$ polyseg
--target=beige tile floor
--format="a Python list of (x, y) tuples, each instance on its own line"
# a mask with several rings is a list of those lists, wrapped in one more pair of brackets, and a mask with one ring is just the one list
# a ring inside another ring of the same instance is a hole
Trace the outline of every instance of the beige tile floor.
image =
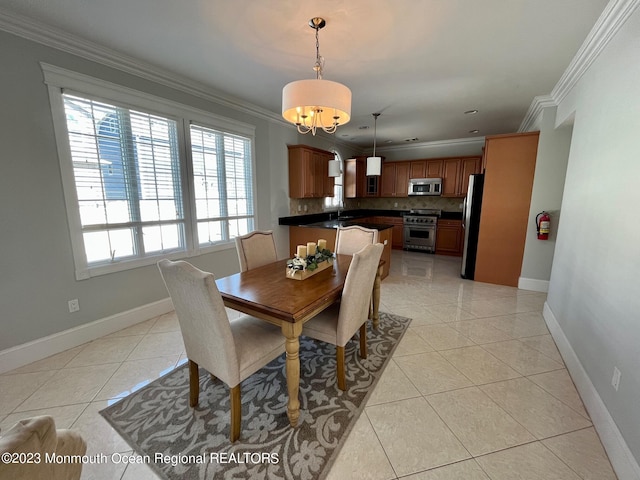
[[(391, 275), (382, 283), (382, 310), (414, 319), (343, 447), (328, 476), (328, 480), (350, 479), (463, 480), (604, 480), (616, 478), (600, 442), (541, 315), (545, 294), (462, 280), (459, 276), (460, 259), (416, 253), (393, 251)], [(130, 448), (98, 413), (100, 409), (139, 388), (186, 361), (177, 322), (172, 312), (0, 376), (0, 429), (4, 430), (23, 417), (51, 413), (59, 427), (77, 429), (87, 440), (90, 453), (131, 452)], [(157, 478), (146, 465), (103, 464), (84, 467), (82, 479), (141, 480)]]

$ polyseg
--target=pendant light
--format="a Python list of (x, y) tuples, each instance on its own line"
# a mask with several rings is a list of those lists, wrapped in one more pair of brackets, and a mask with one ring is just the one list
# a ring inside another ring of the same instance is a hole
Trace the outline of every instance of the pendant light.
[(342, 163), (338, 160), (336, 160), (335, 159), (328, 162), (328, 176), (331, 177), (339, 177), (342, 173), (340, 163)]
[(373, 152), (373, 156), (367, 158), (366, 171), (366, 176), (381, 176), (381, 166), (382, 158), (376, 155), (376, 141), (377, 119), (380, 113), (373, 113), (374, 121), (374, 133)]
[(282, 115), (284, 119), (296, 125), (298, 132), (304, 134), (311, 132), (314, 136), (318, 128), (329, 134), (334, 133), (339, 125), (344, 125), (350, 121), (351, 107), (351, 92), (349, 88), (339, 83), (322, 79), (322, 72), (324, 64), (324, 58), (320, 56), (318, 33), (326, 24), (325, 20), (319, 17), (314, 17), (309, 22), (309, 26), (315, 30), (316, 42), (316, 62), (313, 68), (316, 73), (316, 79), (311, 79), (295, 81), (284, 86), (282, 97)]

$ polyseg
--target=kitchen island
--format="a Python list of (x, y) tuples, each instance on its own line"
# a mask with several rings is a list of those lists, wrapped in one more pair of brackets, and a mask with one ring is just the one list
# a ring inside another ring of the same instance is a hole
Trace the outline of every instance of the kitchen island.
[(292, 257), (296, 251), (297, 245), (305, 245), (309, 242), (316, 242), (321, 238), (327, 240), (327, 246), (331, 251), (335, 251), (335, 244), (338, 227), (343, 227), (355, 225), (378, 230), (378, 241), (384, 245), (384, 249), (382, 255), (384, 262), (382, 274), (383, 280), (389, 273), (391, 258), (391, 242), (393, 225), (388, 224), (374, 223), (359, 220), (354, 218), (346, 220), (330, 219), (322, 219), (309, 223), (301, 223), (297, 225), (289, 223), (289, 252)]

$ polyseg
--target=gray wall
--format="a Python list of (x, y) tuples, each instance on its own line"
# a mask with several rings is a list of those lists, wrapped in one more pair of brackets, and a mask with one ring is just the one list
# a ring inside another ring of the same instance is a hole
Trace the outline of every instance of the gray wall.
[[(638, 8), (622, 27), (566, 98), (559, 104), (557, 115), (559, 124), (575, 117), (562, 204), (562, 212), (549, 288), (548, 304), (570, 344), (637, 461), (640, 457), (640, 226), (638, 210), (640, 203), (640, 136), (638, 132), (640, 108), (640, 10)], [(615, 365), (623, 373), (618, 392), (610, 385)]]
[[(560, 218), (560, 209), (561, 205), (571, 138), (571, 126), (565, 126), (561, 128), (555, 128), (556, 107), (544, 109), (539, 127), (540, 133), (527, 231), (521, 274), (521, 279), (540, 281), (541, 286), (545, 286), (550, 278), (554, 252)], [(535, 223), (536, 216), (543, 210), (549, 212), (551, 217), (551, 230), (548, 241), (537, 240), (537, 233)]]
[[(288, 231), (277, 226), (277, 217), (288, 215), (287, 143), (301, 143), (294, 128), (216, 104), (81, 58), (0, 31), (0, 166), (0, 273), (0, 312), (1, 318), (0, 351), (39, 338), (160, 300), (168, 296), (155, 265), (76, 281), (65, 206), (49, 101), (39, 62), (45, 62), (205, 110), (255, 126), (258, 229), (276, 229), (279, 250), (286, 256)], [(235, 247), (229, 249), (188, 259), (193, 263), (220, 276), (239, 271)], [(67, 300), (79, 298), (81, 310), (73, 314), (68, 313)]]

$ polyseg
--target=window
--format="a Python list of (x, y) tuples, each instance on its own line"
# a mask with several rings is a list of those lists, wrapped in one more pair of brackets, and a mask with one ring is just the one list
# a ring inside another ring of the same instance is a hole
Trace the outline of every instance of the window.
[(43, 64), (45, 80), (49, 86), (77, 277), (79, 279), (154, 263), (161, 257), (180, 258), (229, 247), (231, 238), (254, 230), (253, 128), (181, 105)]
[(324, 202), (324, 206), (325, 210), (330, 209), (337, 209), (343, 206), (343, 182), (344, 174), (343, 163), (341, 158), (338, 152), (333, 152), (335, 156), (334, 159), (340, 162), (340, 167), (341, 173), (338, 177), (334, 177), (334, 197), (325, 197)]
[(87, 264), (143, 257), (149, 254), (185, 249), (184, 216), (177, 139), (177, 126), (175, 121), (146, 113), (135, 111), (64, 93), (63, 98), (81, 227)]
[(243, 235), (253, 230), (253, 196), (250, 154), (251, 142), (245, 138), (224, 134), (202, 126), (190, 125), (192, 150), (194, 186), (196, 206), (197, 230), (200, 245), (207, 245), (233, 237)]

